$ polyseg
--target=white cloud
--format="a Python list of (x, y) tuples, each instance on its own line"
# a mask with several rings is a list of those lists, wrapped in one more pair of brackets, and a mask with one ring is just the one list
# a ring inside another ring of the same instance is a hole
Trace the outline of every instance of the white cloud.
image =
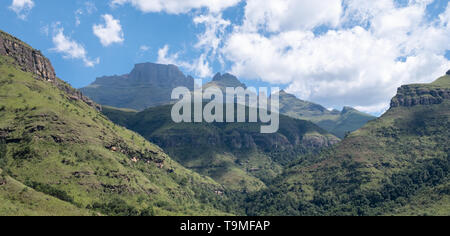
[(193, 9), (197, 9), (206, 8), (212, 12), (219, 12), (227, 8), (235, 5), (242, 0), (112, 0), (110, 5), (114, 6), (121, 5), (129, 3), (143, 12), (149, 13), (150, 12), (166, 12), (171, 14), (175, 14), (186, 13)]
[(85, 2), (83, 7), (79, 8), (75, 11), (75, 21), (76, 19), (75, 25), (78, 26), (81, 24), (81, 16), (86, 15), (90, 15), (97, 11), (97, 9), (95, 3), (91, 2), (87, 1), (89, 2)]
[(318, 1), (304, 0), (281, 0), (277, 1), (269, 0), (247, 0), (247, 4), (245, 8), (245, 21), (244, 28), (249, 31), (255, 31), (262, 29), (270, 32), (274, 32), (297, 29), (311, 29), (320, 25), (326, 25), (335, 26), (339, 23), (342, 12), (342, 4), (341, 0), (322, 0)]
[(95, 35), (99, 38), (102, 45), (106, 47), (114, 43), (122, 43), (124, 40), (124, 35), (122, 29), (122, 27), (119, 20), (113, 18), (113, 16), (108, 14), (104, 14), (106, 15), (102, 15), (103, 20), (104, 18), (105, 24), (94, 25), (93, 27), (93, 31)]
[[(249, 4), (254, 1), (254, 5), (247, 5), (243, 25), (235, 27), (234, 31), (225, 39), (225, 46), (219, 50), (232, 65), (232, 72), (241, 77), (259, 79), (267, 82), (287, 85), (289, 91), (304, 99), (315, 101), (329, 107), (339, 108), (345, 105), (351, 105), (365, 111), (378, 112), (385, 110), (398, 87), (403, 84), (422, 82), (431, 82), (450, 68), (450, 61), (444, 57), (445, 52), (450, 49), (449, 8), (436, 20), (430, 21), (426, 19), (426, 7), (430, 0), (410, 1), (401, 7), (392, 0), (369, 1), (355, 0), (344, 1), (345, 11), (338, 9), (339, 4), (335, 2), (335, 7), (322, 8), (321, 18), (298, 20), (302, 17), (288, 12), (314, 12), (316, 8), (311, 0), (308, 5), (301, 0), (295, 1), (291, 0), (271, 1), (258, 5), (256, 0), (247, 0)], [(313, 34), (314, 28), (324, 24), (332, 28), (323, 34)]]
[(146, 45), (141, 45), (139, 49), (141, 52), (145, 52), (150, 50), (150, 47)]
[(169, 54), (169, 46), (165, 45), (164, 47), (158, 50), (158, 58), (157, 63), (164, 64), (171, 64), (179, 66), (191, 72), (196, 76), (203, 78), (210, 77), (213, 73), (205, 54), (203, 54), (197, 59), (192, 62), (183, 61), (179, 59), (179, 53)]
[(99, 58), (94, 60), (90, 60), (87, 56), (87, 52), (83, 46), (70, 38), (69, 36), (64, 35), (64, 29), (56, 26), (53, 38), (54, 48), (51, 49), (51, 51), (62, 53), (64, 58), (69, 59), (81, 59), (87, 67), (92, 67), (99, 63)]
[(235, 5), (241, 0), (223, 1), (199, 0), (111, 0), (112, 5), (130, 4), (144, 12), (164, 12), (172, 14), (188, 13), (193, 10), (205, 8), (209, 11), (194, 11), (193, 23), (203, 29), (194, 47), (200, 51), (198, 58), (190, 62), (181, 59), (180, 53), (170, 54), (168, 45), (158, 51), (159, 63), (179, 65), (201, 77), (206, 77), (212, 74), (211, 63), (218, 61), (223, 65), (231, 65), (230, 71), (240, 77), (247, 79), (260, 79), (266, 82), (286, 85), (289, 91), (304, 99), (320, 103), (328, 107), (339, 108), (347, 104), (368, 112), (381, 112), (387, 108), (398, 87), (403, 84), (422, 82), (431, 82), (450, 68), (450, 62), (445, 56), (446, 51), (450, 49), (450, 3), (440, 16), (431, 20), (426, 12), (427, 6), (434, 0), (410, 0), (406, 1), (390, 0), (369, 1), (365, 0), (323, 0), (319, 1), (299, 0), (245, 0), (243, 22), (234, 24), (222, 17), (222, 10)]
[(15, 12), (20, 19), (25, 20), (28, 15), (34, 6), (35, 5), (33, 1), (31, 0), (13, 0), (12, 3), (9, 8), (10, 9)]

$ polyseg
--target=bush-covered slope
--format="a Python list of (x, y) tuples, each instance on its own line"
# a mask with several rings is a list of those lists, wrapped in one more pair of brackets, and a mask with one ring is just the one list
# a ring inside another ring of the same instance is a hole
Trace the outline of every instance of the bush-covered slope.
[(370, 122), (361, 129), (351, 134), (334, 148), (323, 152), (319, 155), (304, 159), (294, 164), (276, 181), (271, 184), (268, 190), (249, 196), (247, 210), (249, 215), (374, 215), (385, 214), (416, 215), (420, 214), (443, 215), (450, 215), (450, 207), (449, 203), (450, 185), (449, 177), (450, 169), (450, 93), (450, 76), (446, 76), (431, 84), (403, 86), (393, 100), (391, 109), (379, 119)]
[(102, 115), (93, 104), (59, 79), (48, 80), (33, 72), (24, 72), (21, 61), (9, 56), (0, 55), (0, 167), (2, 171), (0, 182), (0, 215), (79, 215), (92, 214), (115, 215), (196, 215), (227, 214), (217, 208), (224, 209), (220, 202), (226, 201), (227, 195), (219, 195), (215, 192), (225, 190), (210, 178), (203, 177), (183, 167), (174, 161), (157, 146), (148, 142), (139, 135), (114, 124)]
[(183, 165), (200, 173), (211, 177), (217, 181), (235, 190), (252, 192), (264, 188), (266, 182), (281, 173), (283, 166), (305, 154), (314, 152), (337, 143), (339, 139), (323, 130), (310, 122), (296, 119), (281, 115), (279, 132), (272, 134), (260, 134), (260, 123), (174, 123), (171, 118), (171, 105), (167, 105), (148, 109), (133, 116), (132, 113), (105, 107), (102, 112), (112, 120), (139, 133), (162, 148), (177, 161)]

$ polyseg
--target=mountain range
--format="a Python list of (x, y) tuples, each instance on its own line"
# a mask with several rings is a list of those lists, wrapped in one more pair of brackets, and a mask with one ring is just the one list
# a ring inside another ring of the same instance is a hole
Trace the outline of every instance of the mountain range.
[[(326, 110), (281, 91), (280, 97), (286, 97), (283, 109), (288, 115), (280, 115), (280, 130), (273, 134), (259, 134), (260, 123), (173, 123), (170, 117), (171, 105), (164, 105), (166, 98), (149, 102), (133, 96), (128, 92), (100, 79), (98, 87), (109, 93), (108, 85), (115, 92), (129, 93), (130, 100), (139, 105), (133, 108), (125, 103), (117, 108), (97, 104), (94, 96), (78, 91), (57, 77), (50, 61), (39, 51), (7, 33), (0, 31), (0, 215), (109, 215), (113, 216), (184, 215), (246, 215), (250, 216), (283, 215), (450, 215), (450, 139), (450, 72), (430, 84), (413, 84), (400, 87), (387, 112), (350, 133), (346, 132), (342, 140), (317, 125), (316, 115), (343, 115), (357, 112), (347, 107), (342, 112)], [(175, 74), (182, 81), (191, 80), (172, 66), (161, 66), (154, 64), (140, 64), (130, 75), (115, 79), (124, 86), (134, 83), (129, 89), (152, 91), (156, 88), (170, 89), (180, 83), (176, 81), (167, 86), (159, 81), (160, 75), (171, 76)], [(234, 86), (241, 82), (234, 76), (218, 74), (212, 82), (217, 86)], [(305, 116), (302, 120), (291, 116)]]
[(320, 105), (311, 102), (300, 100), (296, 96), (289, 94), (283, 90), (279, 92), (280, 105), (279, 109), (281, 114), (284, 114), (294, 118), (307, 120), (312, 122), (340, 138), (344, 138), (348, 134), (364, 126), (368, 122), (375, 119), (376, 117), (359, 111), (351, 107), (344, 107), (342, 111), (334, 110), (331, 111)]
[(98, 78), (90, 85), (80, 89), (81, 92), (92, 99), (99, 104), (122, 108), (127, 108), (137, 110), (142, 110), (149, 107), (166, 104), (170, 103), (172, 90), (177, 87), (181, 86), (193, 90), (194, 86), (194, 79), (189, 76), (185, 76), (175, 65), (165, 65), (150, 63), (144, 63), (140, 64), (136, 64), (133, 70), (128, 74), (117, 76), (106, 76)]
[[(189, 76), (184, 76), (182, 72), (174, 65), (165, 65), (149, 63), (137, 64), (132, 72), (128, 75), (97, 78), (95, 82), (88, 86), (79, 90), (99, 104), (113, 107), (129, 109), (141, 111), (147, 108), (171, 103), (170, 96), (173, 88), (181, 86), (193, 90), (194, 84), (193, 78)], [(349, 107), (345, 107), (341, 112), (336, 110), (330, 111), (322, 106), (311, 102), (300, 100), (296, 96), (289, 94), (283, 90), (279, 92), (280, 102), (279, 113), (298, 119), (308, 120), (312, 122), (331, 133), (340, 138), (344, 138), (346, 134), (350, 133), (361, 127), (369, 121), (375, 119), (376, 117), (360, 112), (353, 108)], [(223, 74), (217, 73), (210, 82), (203, 85), (203, 89), (214, 87), (221, 89), (224, 93), (227, 87), (237, 88), (238, 87), (246, 88), (248, 87), (235, 76), (228, 73)]]

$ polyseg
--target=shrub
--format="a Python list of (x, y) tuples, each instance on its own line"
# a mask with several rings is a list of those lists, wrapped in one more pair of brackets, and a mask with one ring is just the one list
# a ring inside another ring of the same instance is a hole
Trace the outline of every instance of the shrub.
[(50, 185), (42, 183), (40, 183), (32, 181), (26, 181), (25, 184), (26, 185), (31, 188), (32, 188), (37, 191), (40, 192), (44, 193), (59, 199), (67, 202), (74, 203), (74, 199), (70, 196), (64, 191), (56, 188)]
[(93, 204), (90, 208), (94, 210), (100, 211), (100, 212), (109, 216), (144, 216), (153, 215), (154, 213), (152, 208), (149, 208), (142, 211), (137, 210), (134, 206), (132, 206), (128, 205), (125, 201), (119, 198), (115, 198), (110, 201), (111, 202), (105, 203), (99, 203), (97, 202)]

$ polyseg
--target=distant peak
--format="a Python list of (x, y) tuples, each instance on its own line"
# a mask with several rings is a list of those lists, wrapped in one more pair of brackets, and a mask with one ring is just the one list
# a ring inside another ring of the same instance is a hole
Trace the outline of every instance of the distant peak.
[(344, 106), (343, 111), (342, 109), (342, 114), (343, 114), (347, 113), (351, 111), (355, 111), (357, 110), (352, 107), (348, 106)]
[(221, 79), (222, 76), (220, 72), (218, 72), (218, 74), (217, 72), (213, 78), (213, 81), (217, 81)]
[(232, 75), (233, 74), (226, 73), (222, 75), (221, 73), (217, 73), (213, 78), (213, 81), (239, 81), (236, 76)]
[(446, 73), (446, 75), (450, 75), (450, 71), (449, 69)]
[(286, 97), (292, 97), (296, 99), (301, 100), (294, 95), (287, 92), (283, 89), (279, 91), (279, 96)]

